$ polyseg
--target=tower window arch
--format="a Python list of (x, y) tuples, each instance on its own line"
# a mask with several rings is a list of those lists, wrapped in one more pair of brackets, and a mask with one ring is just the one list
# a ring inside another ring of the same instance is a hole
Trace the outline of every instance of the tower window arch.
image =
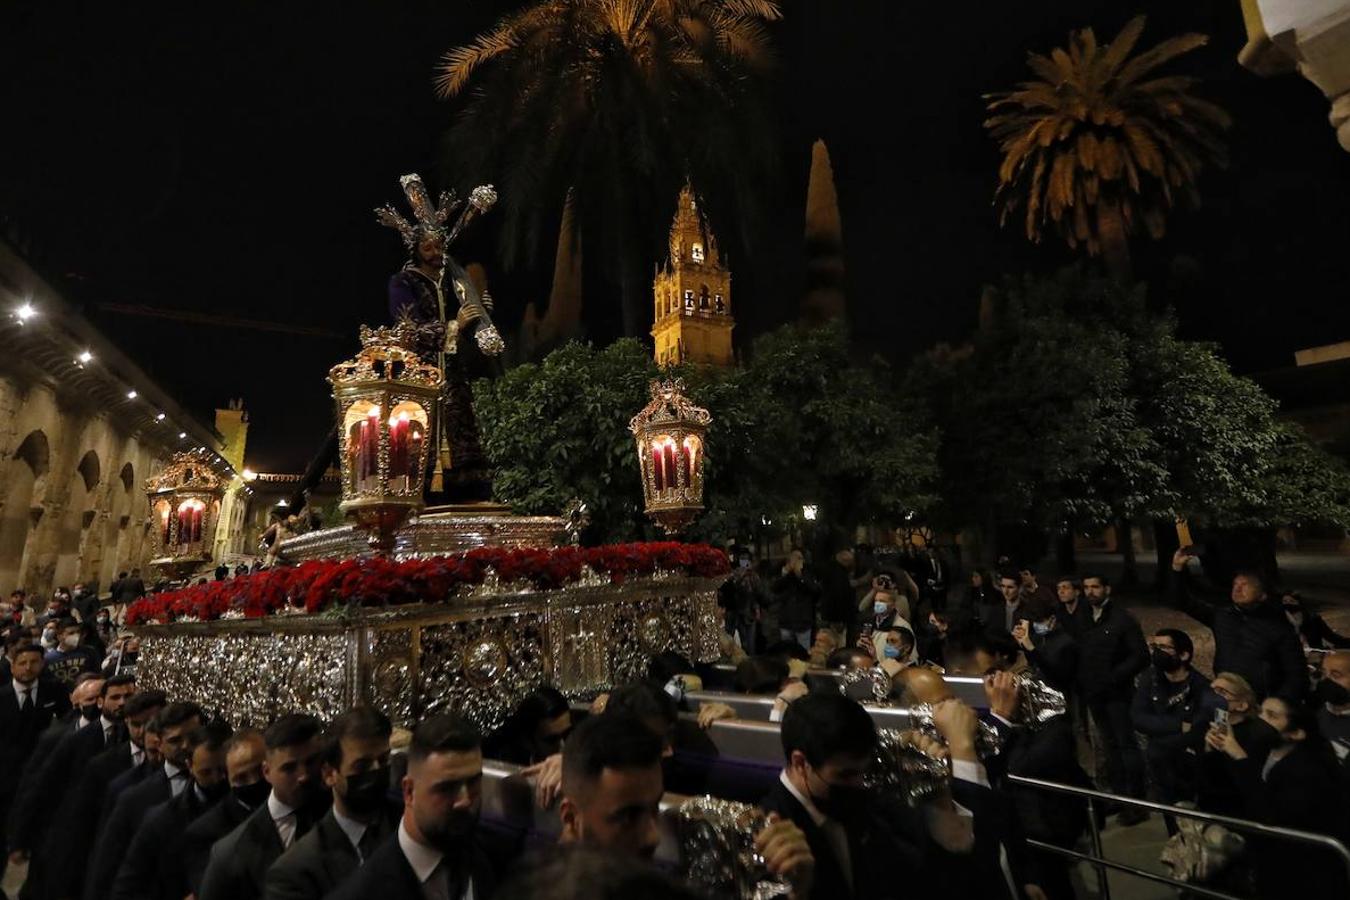
[(692, 244), (691, 251), (691, 258), (693, 262), (698, 263), (704, 262), (705, 258), (704, 248), (702, 243), (696, 242)]

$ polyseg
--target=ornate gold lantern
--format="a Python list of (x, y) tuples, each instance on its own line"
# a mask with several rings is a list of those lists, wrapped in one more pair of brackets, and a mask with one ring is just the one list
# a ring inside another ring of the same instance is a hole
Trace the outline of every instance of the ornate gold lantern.
[(411, 324), (401, 323), (391, 328), (361, 328), (362, 351), (353, 359), (333, 367), (329, 375), (336, 404), (342, 484), (341, 511), (370, 532), (369, 543), (376, 551), (387, 552), (393, 547), (395, 533), (423, 503), (423, 478), (434, 434), (435, 420), (443, 378), (437, 366), (420, 358), (415, 351), (415, 331)]
[(147, 481), (145, 487), (152, 515), (153, 564), (170, 574), (187, 574), (210, 560), (215, 529), (227, 485), (200, 454), (189, 452), (175, 453), (165, 468)]
[(630, 429), (635, 435), (647, 514), (669, 533), (676, 533), (691, 523), (703, 508), (704, 437), (711, 418), (708, 411), (692, 403), (683, 393), (684, 385), (680, 379), (652, 382), (650, 403), (631, 420)]

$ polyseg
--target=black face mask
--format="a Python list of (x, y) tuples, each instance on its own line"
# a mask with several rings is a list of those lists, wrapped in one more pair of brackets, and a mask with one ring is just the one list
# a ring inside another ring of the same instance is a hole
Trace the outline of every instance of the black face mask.
[(353, 812), (360, 814), (368, 814), (377, 811), (389, 791), (389, 769), (385, 767), (346, 777), (346, 791), (343, 798), (348, 808)]
[(1350, 704), (1350, 690), (1329, 678), (1323, 678), (1316, 686), (1314, 693), (1318, 701), (1335, 706)]
[(252, 784), (232, 786), (231, 791), (235, 799), (248, 809), (257, 809), (265, 802), (271, 790), (270, 785), (266, 780), (260, 779)]
[(1184, 664), (1182, 660), (1176, 656), (1159, 649), (1153, 649), (1151, 655), (1152, 665), (1158, 670), (1162, 672), (1174, 672), (1180, 669)]
[(864, 788), (837, 785), (829, 785), (829, 796), (823, 798), (816, 796), (813, 791), (809, 797), (819, 811), (832, 820), (843, 823), (855, 822), (864, 816), (867, 808), (868, 795)]
[(89, 705), (82, 705), (80, 709), (81, 716), (86, 720), (91, 721), (98, 719), (102, 713), (100, 707), (95, 704)]
[(197, 787), (209, 802), (214, 802), (218, 801), (227, 795), (230, 791), (230, 786), (227, 780), (222, 779), (216, 783), (209, 786), (198, 784)]

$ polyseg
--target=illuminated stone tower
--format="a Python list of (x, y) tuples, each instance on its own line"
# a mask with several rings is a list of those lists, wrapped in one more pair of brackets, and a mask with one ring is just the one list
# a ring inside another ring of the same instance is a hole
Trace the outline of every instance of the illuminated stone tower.
[(721, 262), (715, 239), (702, 225), (691, 189), (687, 185), (681, 193), (670, 235), (670, 260), (658, 273), (654, 281), (655, 320), (652, 332), (655, 342), (655, 357), (658, 364), (667, 365), (685, 362), (723, 366), (734, 365), (731, 335), (734, 326), (730, 298), (730, 272)]

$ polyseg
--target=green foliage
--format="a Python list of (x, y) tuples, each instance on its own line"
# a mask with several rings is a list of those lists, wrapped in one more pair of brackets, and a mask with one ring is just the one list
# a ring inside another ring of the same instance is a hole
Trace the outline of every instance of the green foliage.
[(979, 335), (969, 352), (920, 359), (909, 373), (909, 392), (924, 397), (944, 433), (940, 453), (946, 516), (952, 524), (1025, 524), (1048, 530), (1105, 525), (1118, 518), (1167, 518), (1180, 514), (1215, 525), (1283, 525), (1305, 520), (1344, 521), (1346, 514), (1345, 472), (1296, 430), (1275, 420), (1276, 404), (1253, 381), (1234, 375), (1213, 346), (1178, 339), (1172, 318), (1149, 312), (1141, 290), (1127, 290), (1111, 279), (1091, 277), (1079, 266), (1047, 279), (1009, 279), (996, 295), (997, 320)]
[[(822, 523), (847, 530), (864, 521), (895, 522), (934, 503), (936, 433), (895, 389), (891, 372), (878, 362), (860, 365), (850, 358), (845, 332), (838, 327), (812, 331), (784, 328), (757, 341), (750, 364), (740, 369), (687, 368), (673, 372), (685, 378), (692, 399), (712, 412), (705, 477), (705, 513), (690, 532), (695, 538), (749, 535), (767, 518), (780, 528), (807, 503), (820, 506)], [(497, 382), (478, 382), (474, 391), (485, 447), (495, 469), (497, 497), (525, 513), (557, 512), (570, 497), (581, 496), (591, 507), (594, 540), (620, 540), (647, 532), (629, 420), (647, 401), (647, 383), (658, 374), (653, 362), (637, 342), (623, 340), (602, 351), (575, 342), (553, 353), (540, 365), (519, 366)]]
[(600, 351), (575, 341), (553, 352), (541, 363), (518, 366), (496, 381), (482, 380), (474, 384), (475, 406), (485, 451), (493, 464), (496, 497), (524, 514), (556, 514), (575, 496), (587, 502), (592, 520), (591, 538), (601, 541), (615, 541), (643, 535), (642, 496), (636, 468), (634, 444), (627, 422), (648, 400), (648, 383), (659, 374), (653, 360), (637, 340), (621, 340)]

